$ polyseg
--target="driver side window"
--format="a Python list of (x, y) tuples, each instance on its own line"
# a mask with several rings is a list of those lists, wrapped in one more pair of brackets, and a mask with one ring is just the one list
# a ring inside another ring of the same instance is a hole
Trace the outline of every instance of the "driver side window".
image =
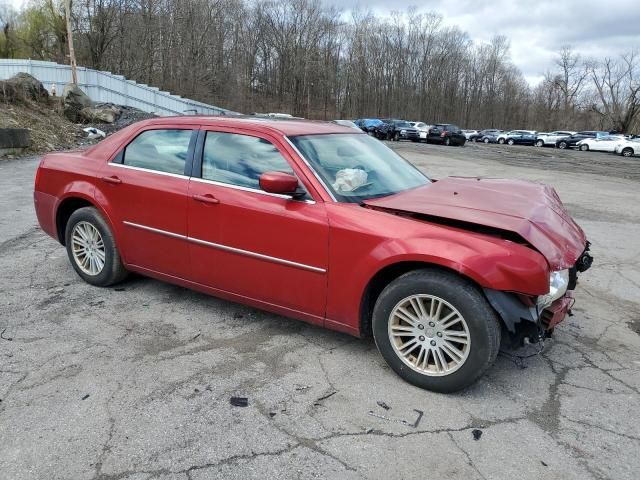
[(211, 131), (206, 133), (202, 162), (202, 178), (223, 183), (260, 190), (259, 180), (260, 174), (270, 171), (274, 171), (295, 174), (287, 161), (272, 143), (262, 138), (246, 135)]

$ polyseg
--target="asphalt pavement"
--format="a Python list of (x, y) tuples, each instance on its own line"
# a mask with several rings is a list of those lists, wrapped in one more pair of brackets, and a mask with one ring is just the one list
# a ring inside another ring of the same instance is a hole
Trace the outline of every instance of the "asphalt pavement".
[[(64, 248), (38, 229), (31, 198), (37, 158), (0, 161), (0, 466), (0, 479), (226, 479), (345, 478), (405, 479), (416, 478), (477, 479), (638, 479), (640, 462), (640, 162), (618, 164), (613, 156), (570, 152), (558, 158), (552, 150), (476, 145), (460, 148), (404, 143), (392, 146), (433, 176), (476, 175), (523, 178), (553, 184), (592, 242), (595, 266), (580, 278), (573, 316), (560, 326), (539, 355), (533, 347), (518, 353), (526, 359), (501, 354), (487, 376), (461, 394), (434, 394), (406, 384), (387, 367), (370, 339), (358, 339), (146, 278), (135, 277), (114, 288), (100, 289), (84, 284), (69, 265)], [(247, 398), (247, 407), (232, 406), (229, 399), (233, 396)]]

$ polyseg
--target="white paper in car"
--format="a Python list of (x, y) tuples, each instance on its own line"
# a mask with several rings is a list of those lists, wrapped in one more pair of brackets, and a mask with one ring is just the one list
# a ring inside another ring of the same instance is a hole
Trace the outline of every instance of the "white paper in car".
[(342, 169), (337, 172), (336, 176), (336, 180), (332, 187), (337, 191), (348, 192), (353, 191), (367, 183), (368, 175), (363, 169)]

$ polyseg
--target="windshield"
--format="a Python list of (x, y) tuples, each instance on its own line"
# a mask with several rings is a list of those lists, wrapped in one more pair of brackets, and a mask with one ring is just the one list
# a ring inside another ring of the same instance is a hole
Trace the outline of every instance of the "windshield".
[(345, 202), (359, 203), (366, 200), (390, 195), (430, 183), (430, 180), (412, 165), (378, 140), (370, 136), (362, 134), (328, 134), (324, 135), (309, 135), (290, 137), (291, 141), (330, 190), (338, 201)]

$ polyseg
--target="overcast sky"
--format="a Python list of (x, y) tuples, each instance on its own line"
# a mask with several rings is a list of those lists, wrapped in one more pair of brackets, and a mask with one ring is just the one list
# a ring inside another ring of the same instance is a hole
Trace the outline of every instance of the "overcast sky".
[(505, 35), (510, 39), (512, 60), (522, 71), (529, 82), (533, 84), (538, 82), (545, 70), (552, 68), (556, 52), (564, 45), (570, 45), (584, 56), (602, 57), (619, 55), (634, 48), (640, 52), (640, 0), (523, 0), (423, 0), (419, 2), (412, 2), (381, 0), (322, 0), (329, 4), (334, 4), (345, 10), (365, 5), (376, 13), (384, 15), (395, 9), (405, 11), (411, 3), (420, 5), (417, 9), (424, 12), (433, 11), (443, 15), (445, 24), (457, 25), (475, 41), (487, 41), (496, 34)]
[[(405, 11), (411, 3), (417, 4), (420, 11), (434, 11), (443, 15), (446, 24), (457, 25), (469, 34), (474, 41), (487, 41), (495, 34), (505, 35), (510, 39), (512, 60), (522, 71), (529, 82), (533, 84), (538, 82), (545, 70), (552, 68), (556, 52), (564, 45), (571, 45), (584, 56), (602, 57), (615, 56), (635, 48), (640, 52), (640, 0), (632, 0), (429, 0), (413, 1), (369, 0), (321, 0), (328, 4), (333, 4), (344, 10), (364, 5), (380, 15), (388, 15), (392, 9)], [(26, 2), (22, 0), (8, 0), (17, 7)]]

